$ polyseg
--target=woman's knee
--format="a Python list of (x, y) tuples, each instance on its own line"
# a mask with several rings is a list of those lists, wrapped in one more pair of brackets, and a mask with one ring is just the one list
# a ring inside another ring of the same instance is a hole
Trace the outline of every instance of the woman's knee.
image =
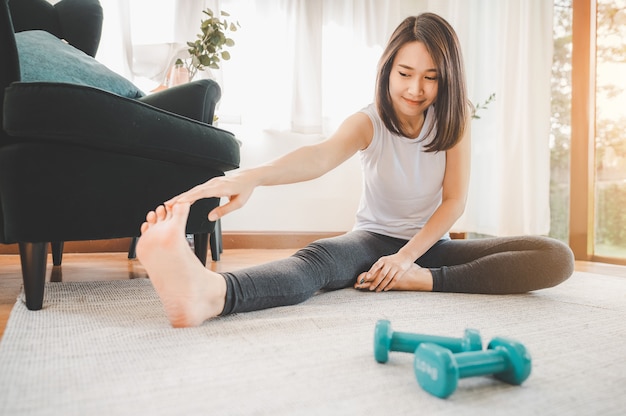
[(341, 236), (323, 239), (311, 243), (294, 254), (295, 257), (299, 258), (319, 273), (327, 276), (327, 282), (325, 286), (329, 288), (344, 287), (353, 284), (359, 274), (368, 269), (378, 258), (372, 251), (371, 245), (358, 233), (352, 232)]
[(339, 236), (321, 239), (313, 242), (298, 251), (295, 255), (305, 257), (324, 264), (346, 263), (349, 258), (356, 257), (361, 257), (368, 246), (367, 242), (365, 241), (367, 236), (360, 232), (353, 231)]
[(548, 283), (548, 287), (556, 286), (571, 277), (574, 271), (574, 255), (570, 247), (561, 241), (551, 238), (544, 238), (544, 244), (548, 247), (544, 248), (546, 261), (544, 265), (549, 271), (547, 274)]

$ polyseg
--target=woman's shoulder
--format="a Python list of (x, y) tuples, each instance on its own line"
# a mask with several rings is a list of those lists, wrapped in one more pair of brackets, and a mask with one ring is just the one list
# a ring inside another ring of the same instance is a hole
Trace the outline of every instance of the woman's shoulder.
[(360, 110), (358, 113), (362, 113), (367, 115), (373, 123), (376, 123), (380, 118), (376, 108), (376, 105), (374, 103), (370, 103), (370, 104)]
[(372, 121), (366, 112), (358, 111), (347, 117), (339, 128), (337, 133), (350, 139), (359, 142), (359, 149), (362, 150), (368, 147), (371, 142), (374, 131), (374, 126)]
[(361, 118), (365, 114), (371, 125), (374, 135), (379, 135), (385, 133), (386, 129), (375, 104), (376, 103), (372, 103), (367, 106), (361, 109), (357, 114), (361, 114)]
[(364, 150), (370, 147), (373, 139), (376, 135), (381, 123), (374, 104), (370, 104), (349, 116), (344, 122), (342, 126), (354, 137), (361, 141), (360, 150)]

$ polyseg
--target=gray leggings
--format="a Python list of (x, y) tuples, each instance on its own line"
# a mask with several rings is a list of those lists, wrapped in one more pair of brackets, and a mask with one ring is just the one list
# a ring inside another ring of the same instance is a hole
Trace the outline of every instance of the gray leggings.
[[(314, 242), (287, 258), (233, 272), (223, 273), (227, 284), (226, 305), (221, 315), (295, 304), (305, 301), (320, 291), (336, 290), (353, 286), (359, 274), (368, 270), (380, 257), (396, 253), (408, 241), (365, 231), (352, 231), (347, 234)], [(573, 255), (568, 246), (555, 239), (536, 236), (525, 236), (462, 240), (440, 240), (414, 263), (431, 270), (433, 277), (433, 291), (492, 294), (522, 293), (554, 286), (564, 281), (573, 273), (574, 263)]]

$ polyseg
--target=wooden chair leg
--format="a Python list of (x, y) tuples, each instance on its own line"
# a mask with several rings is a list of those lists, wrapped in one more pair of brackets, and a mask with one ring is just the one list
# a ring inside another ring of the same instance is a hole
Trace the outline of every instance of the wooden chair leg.
[(64, 247), (64, 243), (65, 242), (62, 241), (58, 242), (51, 242), (52, 253), (53, 263), (54, 266), (60, 266), (62, 262), (62, 259)]
[(26, 305), (29, 310), (41, 310), (43, 302), (46, 272), (48, 243), (41, 243), (19, 242), (19, 248), (25, 296), (26, 298)]

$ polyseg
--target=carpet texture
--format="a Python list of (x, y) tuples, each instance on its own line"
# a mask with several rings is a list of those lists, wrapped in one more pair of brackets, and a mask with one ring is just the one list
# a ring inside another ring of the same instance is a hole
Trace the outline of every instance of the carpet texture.
[[(147, 279), (87, 283), (47, 283), (44, 310), (31, 313), (19, 299), (12, 312), (0, 347), (0, 415), (273, 415), (509, 415), (623, 415), (626, 404), (626, 279), (579, 272), (557, 288), (522, 295), (498, 296), (421, 293), (364, 293), (349, 289), (318, 295), (303, 304), (214, 319), (194, 329), (171, 329), (155, 292)], [(458, 337), (466, 327), (479, 329), (485, 344), (494, 336), (508, 336), (525, 344), (533, 358), (532, 374), (522, 386), (511, 386), (489, 377), (463, 378), (454, 394), (445, 400), (430, 396), (418, 386), (412, 370), (412, 354), (391, 353), (389, 363), (377, 364), (373, 357), (373, 330), (378, 319), (390, 319), (394, 330)]]

